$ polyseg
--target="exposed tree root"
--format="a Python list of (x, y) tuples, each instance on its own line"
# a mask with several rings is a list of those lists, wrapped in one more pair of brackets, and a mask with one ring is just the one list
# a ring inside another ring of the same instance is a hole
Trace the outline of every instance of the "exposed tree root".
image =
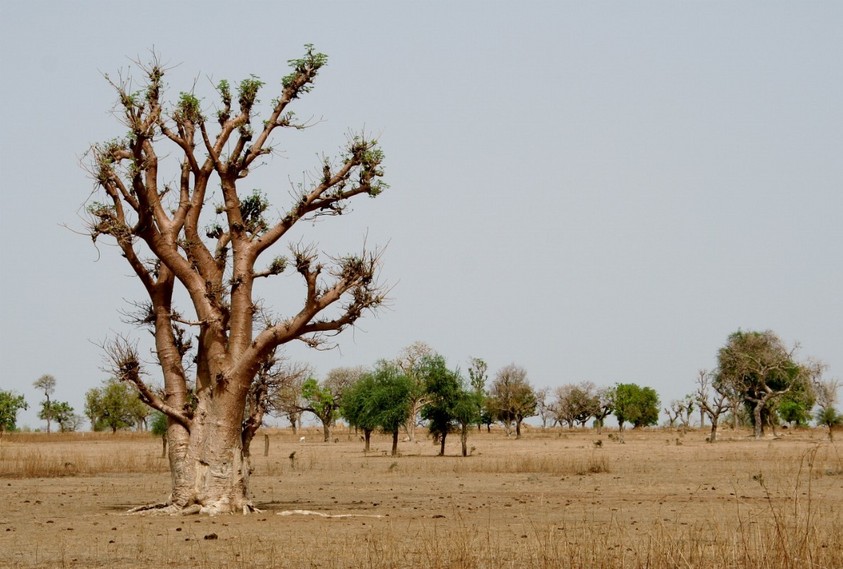
[[(197, 514), (216, 515), (231, 513), (235, 513), (234, 511), (222, 509), (217, 503), (209, 506), (203, 506), (199, 504), (193, 504), (183, 507), (167, 502), (151, 504), (136, 507), (125, 512), (130, 515), (148, 515), (153, 514), (163, 515), (184, 516)], [(242, 514), (245, 515), (252, 513), (261, 513), (262, 511), (250, 503), (242, 506)]]
[(326, 513), (308, 510), (286, 510), (276, 514), (281, 516), (300, 515), (312, 515), (327, 518), (349, 518), (354, 517), (377, 518), (382, 518), (382, 515), (372, 514), (328, 514)]

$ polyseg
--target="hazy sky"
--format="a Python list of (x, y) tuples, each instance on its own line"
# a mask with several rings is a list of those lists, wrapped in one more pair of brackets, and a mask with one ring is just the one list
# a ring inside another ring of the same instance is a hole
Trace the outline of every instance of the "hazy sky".
[[(143, 291), (113, 247), (94, 247), (81, 231), (80, 208), (94, 186), (81, 166), (90, 144), (125, 134), (111, 113), (116, 97), (101, 75), (129, 69), (132, 59), (148, 60), (152, 48), (170, 65), (168, 94), (195, 89), (208, 107), (214, 102), (211, 84), (225, 77), (234, 84), (253, 73), (268, 83), (265, 102), (307, 42), (330, 56), (315, 88), (294, 110), (319, 124), (277, 140), (284, 152), (256, 174), (255, 181), (283, 210), (292, 183), (317, 164), (317, 152), (336, 153), (348, 133), (364, 129), (381, 137), (390, 190), (375, 200), (360, 200), (350, 216), (323, 222), (297, 235), (335, 254), (359, 250), (363, 243), (387, 245), (382, 280), (393, 285), (391, 306), (343, 335), (339, 352), (315, 353), (296, 346), (291, 355), (311, 362), (321, 374), (338, 365), (371, 364), (420, 339), (464, 369), (470, 356), (485, 357), (492, 372), (511, 362), (524, 366), (536, 387), (590, 380), (601, 386), (630, 381), (656, 388), (665, 404), (692, 391), (697, 369), (713, 367), (717, 350), (736, 329), (773, 329), (788, 343), (801, 342), (800, 354), (825, 360), (829, 376), (843, 377), (843, 2), (243, 2), (45, 2), (6, 0), (0, 4), (0, 387), (25, 393), (30, 405), (19, 424), (39, 427), (34, 379), (48, 372), (58, 379), (55, 397), (83, 410), (84, 393), (107, 377), (97, 343), (128, 328), (120, 322), (124, 299), (140, 299)], [(301, 296), (265, 291), (270, 306), (291, 306)]]

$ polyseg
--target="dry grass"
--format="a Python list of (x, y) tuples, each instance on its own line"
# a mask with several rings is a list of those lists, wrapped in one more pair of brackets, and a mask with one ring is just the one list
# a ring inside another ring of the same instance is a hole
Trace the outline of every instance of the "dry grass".
[[(389, 568), (601, 567), (610, 568), (843, 568), (843, 462), (838, 448), (813, 431), (792, 433), (780, 440), (752, 441), (743, 433), (724, 432), (723, 443), (705, 444), (705, 432), (689, 432), (677, 446), (675, 431), (627, 432), (624, 445), (606, 438), (596, 447), (593, 431), (532, 431), (519, 441), (483, 433), (470, 439), (476, 450), (467, 458), (458, 457), (456, 441), (445, 458), (434, 457), (437, 450), (430, 442), (401, 444), (402, 457), (383, 456), (389, 438), (375, 438), (373, 451), (366, 456), (353, 434), (339, 432), (337, 443), (300, 442), (288, 432), (270, 432), (270, 456), (262, 457), (262, 438), (254, 442), (254, 498), (264, 512), (255, 516), (193, 517), (143, 517), (122, 515), (129, 506), (159, 500), (166, 492), (169, 477), (158, 441), (151, 436), (49, 437), (4, 437), (0, 442), (0, 503), (5, 504), (0, 521), (0, 568), (192, 566), (202, 568), (284, 567)], [(274, 515), (288, 509), (377, 514), (383, 518), (331, 519)], [(78, 468), (70, 473), (63, 465), (71, 460)], [(307, 434), (308, 441), (319, 440), (316, 432)]]

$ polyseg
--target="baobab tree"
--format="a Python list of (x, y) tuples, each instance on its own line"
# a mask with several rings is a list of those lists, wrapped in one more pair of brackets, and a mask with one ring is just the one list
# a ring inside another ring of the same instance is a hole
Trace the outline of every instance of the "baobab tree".
[[(278, 347), (297, 339), (312, 347), (329, 347), (331, 338), (383, 303), (384, 288), (376, 280), (381, 254), (371, 250), (328, 257), (289, 234), (293, 228), (346, 212), (351, 199), (377, 196), (384, 190), (382, 154), (377, 141), (364, 134), (351, 136), (336, 158), (326, 157), (292, 189), (292, 201), (270, 206), (269, 195), (245, 185), (249, 175), (275, 152), (278, 135), (306, 128), (289, 108), (310, 90), (328, 58), (307, 45), (304, 57), (289, 61), (292, 71), (281, 80), (269, 103), (259, 105), (258, 95), (265, 83), (252, 75), (234, 88), (225, 80), (217, 82), (213, 111), (193, 89), (183, 91), (172, 104), (165, 98), (165, 69), (155, 56), (150, 64), (135, 67), (143, 75), (139, 86), (129, 77), (108, 80), (118, 95), (116, 113), (128, 135), (92, 146), (87, 156), (95, 187), (87, 206), (90, 236), (95, 240), (106, 238), (117, 246), (145, 290), (146, 299), (137, 305), (136, 323), (151, 327), (164, 384), (161, 393), (147, 383), (135, 343), (119, 337), (108, 348), (115, 377), (133, 383), (145, 403), (167, 416), (172, 492), (166, 503), (145, 507), (174, 512), (222, 513), (254, 510), (248, 483), (250, 466), (242, 448), (248, 425), (247, 402), (256, 377)], [(297, 303), (270, 312), (256, 292), (257, 282), (290, 287), (297, 274), (303, 290), (287, 295)], [(189, 313), (176, 309), (175, 298), (188, 298)], [(252, 401), (249, 410), (263, 408)]]

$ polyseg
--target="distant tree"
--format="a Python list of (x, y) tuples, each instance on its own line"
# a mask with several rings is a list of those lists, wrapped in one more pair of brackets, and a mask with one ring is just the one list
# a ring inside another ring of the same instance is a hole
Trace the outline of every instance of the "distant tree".
[(815, 391), (817, 395), (817, 403), (818, 407), (815, 416), (818, 425), (824, 426), (828, 428), (829, 441), (833, 441), (833, 432), (835, 427), (843, 424), (843, 415), (838, 412), (835, 407), (838, 397), (839, 382), (833, 379), (822, 381), (818, 379), (815, 383)]
[(143, 405), (138, 396), (137, 391), (127, 384), (113, 378), (103, 382), (103, 386), (99, 388), (92, 388), (86, 394), (85, 413), (89, 420), (93, 430), (98, 431), (109, 429), (114, 433), (119, 430), (127, 429), (136, 425), (138, 414), (138, 407)]
[(364, 372), (363, 368), (357, 368), (336, 368), (330, 371), (321, 383), (313, 378), (306, 379), (302, 385), (302, 396), (304, 403), (301, 410), (314, 414), (321, 422), (323, 426), (323, 442), (330, 442), (331, 430), (339, 414), (343, 392), (360, 379)]
[(811, 411), (816, 403), (816, 397), (813, 382), (806, 382), (795, 389), (790, 391), (782, 396), (777, 402), (775, 406), (775, 412), (781, 420), (787, 423), (792, 427), (807, 427), (809, 422), (812, 418)]
[(165, 437), (167, 430), (167, 417), (162, 413), (157, 411), (152, 413), (149, 432), (156, 436)]
[[(247, 397), (242, 430), (242, 451), (244, 456), (250, 456), (250, 445), (257, 431), (263, 423), (266, 414), (276, 415), (288, 413), (286, 394), (295, 390), (299, 391), (304, 379), (310, 375), (310, 367), (304, 364), (292, 362), (273, 353), (273, 356), (261, 364), (256, 377), (252, 382)], [(292, 401), (299, 402), (299, 395)]]
[(76, 414), (74, 408), (67, 402), (57, 401), (53, 401), (48, 404), (44, 400), (39, 416), (42, 420), (49, 417), (59, 425), (61, 432), (72, 432), (78, 429), (82, 421), (82, 417)]
[(403, 349), (395, 362), (409, 381), (411, 385), (410, 399), (411, 407), (405, 427), (410, 441), (416, 441), (415, 431), (420, 415), (421, 410), (426, 401), (424, 366), (424, 358), (435, 355), (435, 351), (426, 343), (418, 341)]
[(493, 417), (504, 424), (506, 432), (510, 434), (511, 425), (515, 423), (516, 438), (521, 438), (521, 425), (524, 419), (535, 415), (537, 403), (535, 393), (527, 378), (527, 371), (513, 363), (498, 371), (489, 393), (488, 407)]
[(657, 393), (651, 387), (642, 387), (632, 383), (628, 384), (618, 384), (614, 390), (614, 414), (618, 421), (621, 432), (625, 422), (633, 423), (633, 429), (656, 424), (658, 422), (659, 400)]
[(376, 424), (381, 431), (392, 435), (392, 456), (398, 456), (398, 438), (400, 428), (405, 425), (409, 414), (413, 412), (413, 407), (416, 395), (414, 380), (411, 380), (395, 362), (380, 361), (371, 374), (373, 379), (372, 388), (365, 400), (365, 408), (363, 412), (366, 417), (367, 424)]
[(47, 422), (47, 433), (51, 433), (51, 423), (54, 418), (52, 414), (53, 410), (50, 397), (54, 392), (56, 384), (56, 380), (52, 375), (47, 374), (43, 375), (33, 382), (33, 386), (38, 390), (44, 392), (45, 399), (42, 403), (42, 407), (39, 413), (39, 418)]
[(156, 436), (161, 437), (162, 443), (162, 458), (166, 458), (167, 454), (167, 442), (168, 420), (167, 416), (158, 411), (154, 411), (151, 416), (150, 425), (150, 432)]
[(483, 414), (485, 405), (486, 393), (486, 383), (488, 376), (487, 372), (488, 368), (487, 364), (482, 358), (472, 357), (469, 364), (468, 371), (470, 385), (475, 397), (473, 398), (477, 406), (477, 427), (479, 431), (483, 423)]
[[(287, 363), (280, 369), (283, 373), (279, 376), (275, 370), (270, 373), (270, 385), (266, 388), (270, 400), (267, 404), (267, 411), (274, 416), (286, 418), (289, 422), (293, 433), (297, 434), (301, 424), (302, 409), (305, 405), (302, 395), (302, 388), (304, 383), (312, 374), (311, 368), (304, 364), (295, 364)], [(273, 357), (270, 366), (277, 366), (277, 359)]]
[[(364, 452), (368, 452), (370, 448), (371, 433), (378, 429), (377, 409), (373, 408), (369, 401), (377, 387), (374, 374), (370, 372), (364, 374), (357, 382), (344, 391), (340, 404), (340, 413), (350, 426), (363, 432)], [(392, 365), (381, 361), (379, 365)]]
[(444, 358), (440, 355), (425, 356), (422, 366), (424, 370), (426, 402), (421, 411), (422, 418), (428, 421), (428, 429), (440, 446), (439, 456), (444, 456), (447, 435), (455, 429), (457, 421), (456, 406), (467, 400), (467, 391), (458, 372), (448, 369)]
[(23, 396), (12, 391), (0, 390), (0, 432), (9, 432), (17, 430), (17, 415), (20, 410), (28, 409), (28, 406)]
[(718, 367), (714, 381), (715, 388), (739, 394), (743, 402), (751, 412), (755, 438), (762, 438), (766, 424), (773, 424), (777, 401), (790, 391), (807, 391), (811, 389), (811, 385), (822, 369), (819, 364), (798, 362), (793, 358), (798, 346), (788, 350), (777, 335), (771, 331), (753, 331), (745, 332), (739, 330), (729, 336), (726, 344), (718, 352)]
[(676, 421), (679, 420), (683, 429), (690, 428), (690, 417), (695, 408), (696, 396), (688, 394), (684, 398), (671, 401), (670, 407), (663, 408), (665, 412), (668, 416), (670, 428), (674, 426)]
[(731, 399), (728, 393), (722, 392), (712, 388), (712, 376), (707, 370), (699, 370), (697, 381), (697, 390), (694, 395), (696, 403), (705, 415), (708, 416), (710, 423), (710, 434), (708, 438), (708, 442), (712, 443), (716, 442), (719, 422), (721, 416), (730, 409)]
[(548, 421), (555, 416), (553, 404), (550, 399), (550, 388), (546, 387), (535, 390), (536, 402), (536, 412), (541, 422), (541, 428), (543, 429), (547, 428)]
[(466, 458), (469, 454), (467, 444), (470, 429), (474, 424), (479, 425), (481, 420), (482, 396), (475, 391), (468, 389), (463, 389), (458, 395), (453, 405), (453, 409), (454, 419), (459, 429), (462, 456)]
[(597, 390), (596, 394), (598, 403), (597, 411), (594, 416), (595, 421), (594, 422), (598, 430), (598, 433), (602, 432), (605, 420), (614, 410), (614, 388), (610, 387), (605, 387)]
[(584, 427), (590, 417), (596, 417), (600, 410), (599, 396), (595, 385), (590, 382), (582, 382), (576, 385), (572, 384), (562, 385), (556, 389), (556, 401), (554, 408), (557, 420), (561, 423), (567, 423), (570, 429), (578, 423)]

